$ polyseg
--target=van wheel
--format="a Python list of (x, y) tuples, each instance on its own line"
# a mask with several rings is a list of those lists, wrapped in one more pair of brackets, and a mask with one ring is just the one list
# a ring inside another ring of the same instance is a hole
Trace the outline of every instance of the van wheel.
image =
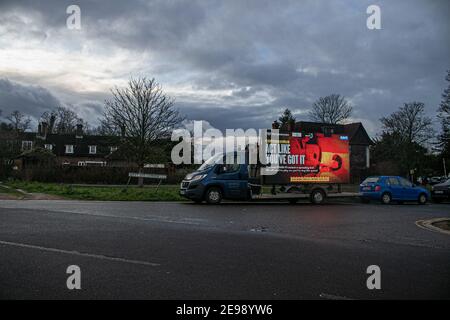
[(321, 190), (319, 189), (315, 189), (317, 190), (313, 190), (310, 195), (310, 201), (314, 204), (321, 204), (324, 202), (326, 195), (325, 197), (325, 193)]
[(418, 199), (418, 203), (422, 205), (425, 204), (426, 204), (427, 200), (427, 196), (423, 193), (419, 195)]
[(392, 196), (388, 193), (386, 192), (385, 194), (384, 192), (381, 198), (381, 202), (384, 204), (390, 204), (392, 199)]
[(222, 200), (222, 193), (219, 187), (212, 187), (208, 189), (206, 193), (205, 199), (208, 204), (219, 204)]

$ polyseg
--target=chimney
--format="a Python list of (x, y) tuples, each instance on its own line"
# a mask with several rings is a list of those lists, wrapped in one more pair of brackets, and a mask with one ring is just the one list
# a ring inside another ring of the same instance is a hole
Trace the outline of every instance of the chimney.
[(49, 130), (48, 129), (49, 133), (53, 133), (54, 126), (56, 121), (56, 117), (53, 113), (50, 117)]
[(79, 139), (83, 138), (83, 125), (81, 124), (77, 124), (76, 127), (76, 138), (81, 138)]
[(43, 121), (38, 124), (38, 131), (37, 136), (40, 138), (45, 140), (48, 132), (48, 124), (44, 121)]
[(48, 123), (46, 122), (42, 122), (41, 125), (42, 135), (45, 139), (48, 133)]

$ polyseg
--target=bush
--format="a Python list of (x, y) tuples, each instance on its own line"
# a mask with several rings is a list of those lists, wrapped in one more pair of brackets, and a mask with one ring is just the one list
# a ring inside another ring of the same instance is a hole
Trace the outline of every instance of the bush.
[[(65, 166), (36, 166), (34, 167), (28, 167), (19, 172), (17, 178), (28, 181), (36, 181), (40, 182), (89, 184), (126, 184), (128, 181), (128, 174), (131, 172), (136, 172), (139, 170), (135, 167), (87, 167)], [(168, 179), (162, 181), (167, 184), (179, 183), (182, 180), (186, 173), (183, 171), (177, 171), (168, 175)], [(167, 172), (163, 169), (144, 169), (143, 173), (167, 174)], [(153, 179), (144, 179), (145, 184), (154, 184), (160, 182)], [(131, 184), (137, 184), (136, 178), (132, 178)]]

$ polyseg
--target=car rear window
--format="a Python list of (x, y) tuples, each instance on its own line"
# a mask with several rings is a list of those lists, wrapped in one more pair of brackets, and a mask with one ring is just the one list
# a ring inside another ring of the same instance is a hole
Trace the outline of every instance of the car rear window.
[(381, 179), (378, 177), (368, 177), (370, 178), (366, 178), (363, 182), (363, 184), (372, 183), (376, 183)]

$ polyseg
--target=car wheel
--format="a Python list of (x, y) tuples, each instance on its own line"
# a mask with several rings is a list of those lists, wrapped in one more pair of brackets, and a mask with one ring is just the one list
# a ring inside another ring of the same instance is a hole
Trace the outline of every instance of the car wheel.
[(385, 194), (384, 192), (381, 198), (381, 202), (384, 204), (390, 204), (392, 199), (391, 195), (390, 194), (386, 192)]
[(427, 196), (423, 193), (419, 195), (418, 199), (418, 203), (422, 205), (425, 204), (426, 204), (427, 200)]
[(207, 190), (205, 199), (208, 204), (219, 204), (222, 200), (222, 193), (219, 187), (212, 187)]
[(322, 190), (316, 189), (318, 190), (313, 190), (310, 195), (310, 201), (314, 204), (321, 204), (324, 202), (325, 198), (326, 197), (324, 192)]

